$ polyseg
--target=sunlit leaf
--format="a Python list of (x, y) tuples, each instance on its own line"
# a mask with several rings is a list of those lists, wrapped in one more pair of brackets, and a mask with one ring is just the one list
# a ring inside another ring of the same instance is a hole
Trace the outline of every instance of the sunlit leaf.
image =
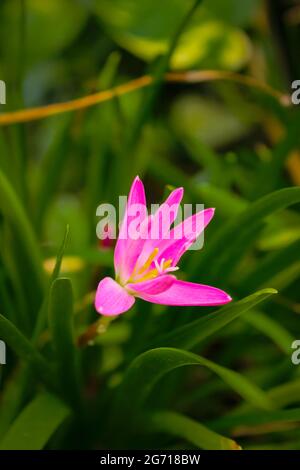
[[(167, 52), (169, 38), (184, 16), (193, 1), (172, 0), (166, 0), (163, 4), (157, 0), (146, 0), (142, 2), (137, 0), (118, 0), (113, 2), (107, 1), (101, 2), (94, 2), (95, 10), (116, 42), (129, 51), (144, 60), (150, 61)], [(223, 22), (223, 18), (212, 15), (207, 9), (201, 7), (195, 15), (189, 27), (183, 35), (172, 59), (172, 68), (188, 68), (208, 62), (211, 67), (222, 67), (233, 69), (239, 67), (249, 59), (249, 43), (245, 33)]]

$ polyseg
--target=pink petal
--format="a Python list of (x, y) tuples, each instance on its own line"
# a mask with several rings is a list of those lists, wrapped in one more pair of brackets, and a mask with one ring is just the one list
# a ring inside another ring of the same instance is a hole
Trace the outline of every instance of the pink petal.
[(122, 272), (124, 269), (126, 272), (126, 259), (128, 252), (128, 246), (131, 241), (128, 236), (128, 228), (130, 227), (130, 223), (136, 218), (130, 214), (130, 209), (135, 205), (139, 205), (146, 208), (146, 199), (144, 187), (142, 182), (137, 175), (131, 187), (128, 198), (125, 212), (119, 233), (119, 236), (116, 245), (114, 253), (114, 263), (116, 274), (121, 276), (122, 278), (126, 278), (127, 274)]
[(154, 279), (126, 285), (126, 288), (134, 292), (135, 295), (141, 296), (141, 294), (157, 295), (169, 289), (176, 279), (176, 277), (172, 275), (161, 275)]
[(99, 283), (96, 294), (95, 301), (95, 307), (98, 313), (108, 316), (114, 316), (123, 313), (131, 308), (135, 301), (135, 298), (131, 295), (119, 284), (109, 277), (106, 277)]
[(152, 230), (151, 234), (155, 235), (157, 240), (161, 240), (165, 234), (169, 232), (170, 227), (176, 218), (177, 216), (179, 206), (183, 196), (184, 192), (183, 188), (178, 188), (172, 191), (164, 203), (160, 205), (153, 218)]
[(152, 218), (150, 214), (141, 224), (139, 228), (140, 238), (129, 240), (126, 246), (125, 255), (122, 263), (122, 267), (120, 273), (120, 279), (124, 284), (130, 278), (133, 271), (141, 254), (144, 250), (145, 243), (149, 237), (151, 225)]
[(152, 218), (150, 235), (149, 239), (145, 241), (144, 245), (139, 257), (137, 264), (138, 266), (142, 266), (147, 260), (154, 248), (158, 247), (161, 242), (168, 234), (171, 226), (175, 219), (176, 219), (180, 203), (182, 199), (184, 192), (183, 188), (178, 188), (172, 191), (164, 203), (160, 205), (156, 212)]
[(226, 304), (232, 300), (230, 296), (223, 291), (217, 288), (205, 285), (192, 283), (179, 280), (175, 280), (168, 289), (161, 293), (152, 295), (149, 293), (140, 292), (138, 296), (149, 302), (158, 304), (174, 306), (216, 306)]
[(165, 260), (172, 259), (172, 265), (175, 266), (185, 251), (191, 246), (204, 230), (214, 216), (214, 208), (209, 208), (195, 214), (186, 219), (171, 230), (169, 236), (169, 240), (164, 240), (159, 246), (159, 252), (158, 263), (163, 257)]

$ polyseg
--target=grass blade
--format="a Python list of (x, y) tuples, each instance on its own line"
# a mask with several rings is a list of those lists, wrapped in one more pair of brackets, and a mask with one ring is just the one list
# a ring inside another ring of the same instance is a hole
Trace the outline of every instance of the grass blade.
[(39, 185), (36, 197), (36, 224), (37, 228), (41, 233), (45, 216), (50, 203), (51, 203), (63, 174), (63, 170), (69, 154), (69, 149), (71, 144), (70, 139), (70, 126), (73, 115), (66, 115), (58, 124), (56, 131), (56, 134), (41, 167), (39, 174), (40, 174)]
[(0, 444), (0, 450), (42, 450), (52, 435), (70, 414), (70, 410), (60, 401), (52, 395), (48, 394), (43, 394), (36, 397), (21, 413), (16, 419)]
[[(0, 415), (0, 436), (4, 434), (7, 431), (8, 427), (12, 420), (17, 414), (24, 399), (24, 396), (28, 396), (28, 390), (32, 381), (32, 375), (31, 364), (27, 362), (26, 367), (20, 370), (13, 383), (8, 383), (2, 395), (2, 409)], [(48, 311), (49, 293), (47, 293), (39, 312), (32, 339), (33, 346), (37, 346), (40, 335), (46, 323)], [(51, 278), (51, 284), (59, 276), (61, 263), (65, 250), (69, 235), (69, 227), (67, 225), (64, 239), (58, 253), (55, 266)]]
[(66, 278), (61, 278), (54, 281), (51, 289), (49, 301), (49, 322), (56, 359), (56, 363), (60, 387), (65, 398), (75, 408), (80, 408), (81, 399), (80, 398), (78, 368), (73, 329), (73, 294), (70, 280)]
[(41, 257), (39, 246), (31, 225), (21, 204), (10, 183), (0, 169), (0, 207), (6, 216), (14, 226), (18, 234), (21, 234), (19, 241), (23, 246), (24, 253), (28, 262), (27, 269), (32, 271), (35, 286), (43, 292), (45, 284), (44, 272), (42, 268)]
[(291, 345), (294, 339), (293, 337), (282, 325), (266, 315), (262, 312), (258, 311), (252, 311), (243, 317), (243, 321), (251, 325), (269, 338), (286, 354), (290, 354), (291, 350)]
[(178, 413), (167, 411), (157, 411), (147, 417), (147, 425), (150, 425), (150, 430), (153, 430), (157, 432), (163, 432), (183, 439), (201, 449), (208, 450), (241, 450), (240, 446), (234, 441), (218, 434), (190, 418)]
[(272, 279), (278, 273), (279, 273), (293, 264), (295, 260), (295, 253), (299, 253), (300, 249), (300, 240), (297, 240), (281, 250), (276, 251), (265, 257), (259, 262), (257, 264), (254, 269), (249, 272), (241, 281), (239, 285), (239, 290), (244, 293), (248, 288), (254, 289), (261, 288)]
[(233, 415), (218, 419), (210, 424), (219, 431), (220, 430), (226, 430), (234, 428), (235, 435), (242, 435), (253, 434), (255, 428), (255, 434), (259, 434), (259, 427), (261, 427), (262, 433), (267, 432), (263, 426), (266, 425), (269, 433), (273, 423), (275, 431), (279, 423), (291, 423), (300, 421), (300, 408), (296, 408), (294, 409), (282, 410), (266, 411), (243, 413), (239, 415)]
[[(123, 161), (124, 174), (126, 174), (126, 165), (124, 168), (124, 162), (126, 162), (128, 157), (133, 150), (140, 136), (141, 131), (152, 111), (155, 102), (159, 94), (162, 85), (164, 81), (164, 77), (169, 67), (170, 61), (177, 46), (181, 35), (197, 9), (202, 2), (202, 0), (194, 0), (192, 6), (181, 21), (170, 40), (170, 42), (167, 53), (159, 58), (157, 62), (154, 66), (151, 75), (153, 80), (150, 86), (145, 93), (138, 113), (130, 130), (122, 159), (120, 159), (120, 166)], [(134, 172), (137, 170), (133, 167)]]
[(7, 319), (4, 316), (0, 315), (0, 335), (2, 339), (16, 354), (20, 359), (31, 365), (44, 383), (53, 388), (53, 372), (47, 361), (44, 358), (34, 347), (28, 339)]
[(273, 409), (274, 405), (270, 398), (259, 388), (239, 373), (221, 366), (205, 358), (183, 350), (172, 348), (157, 348), (145, 352), (138, 356), (131, 364), (127, 370), (119, 389), (114, 412), (114, 417), (117, 421), (117, 425), (120, 430), (129, 429), (130, 423), (134, 423), (140, 411), (153, 388), (156, 383), (168, 373), (184, 366), (189, 366), (196, 365), (207, 368), (221, 378), (228, 386), (242, 397), (247, 402), (256, 408), (267, 410)]
[(239, 301), (230, 304), (212, 313), (178, 328), (162, 336), (155, 343), (156, 346), (175, 346), (180, 348), (191, 349), (207, 337), (215, 333), (235, 319), (270, 297), (271, 296), (277, 293), (274, 289), (264, 289), (253, 294)]
[[(261, 220), (274, 213), (293, 204), (300, 202), (300, 188), (287, 188), (273, 192), (255, 202), (247, 209), (240, 214), (230, 220), (219, 230), (211, 241), (207, 243), (200, 260), (195, 256), (190, 268), (194, 275), (198, 272), (205, 269), (206, 273), (206, 279), (214, 279), (223, 277), (223, 266), (227, 264), (232, 257), (232, 251), (235, 251), (235, 245), (240, 239), (244, 238), (252, 228), (253, 220), (256, 224)], [(232, 240), (236, 240), (233, 245)]]
[[(40, 309), (34, 331), (32, 339), (35, 344), (39, 337), (39, 336), (42, 331), (46, 321), (48, 310), (49, 294), (47, 294)], [(50, 287), (54, 281), (58, 278), (60, 271), (62, 262), (66, 247), (69, 237), (69, 226), (67, 225), (65, 233), (64, 238), (58, 252), (55, 265), (51, 276), (50, 283)]]

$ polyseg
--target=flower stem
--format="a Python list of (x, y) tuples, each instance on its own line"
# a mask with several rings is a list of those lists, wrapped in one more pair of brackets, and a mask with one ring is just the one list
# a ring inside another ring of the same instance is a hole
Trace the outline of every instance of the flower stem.
[(101, 318), (88, 327), (88, 329), (82, 334), (78, 337), (77, 342), (78, 347), (84, 347), (88, 345), (92, 345), (94, 341), (97, 336), (106, 332), (109, 325), (116, 317), (117, 316), (102, 316)]

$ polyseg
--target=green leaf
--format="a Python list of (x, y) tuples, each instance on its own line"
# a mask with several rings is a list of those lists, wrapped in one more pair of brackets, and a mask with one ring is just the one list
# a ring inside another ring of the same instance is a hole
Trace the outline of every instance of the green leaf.
[(152, 112), (153, 106), (157, 98), (162, 85), (164, 81), (164, 76), (168, 69), (169, 69), (170, 63), (176, 51), (181, 38), (183, 34), (190, 22), (202, 1), (203, 0), (193, 0), (188, 7), (183, 10), (176, 20), (172, 29), (166, 45), (166, 49), (160, 53), (157, 61), (154, 65), (151, 73), (153, 80), (152, 84), (145, 90), (142, 102), (140, 106), (139, 111), (136, 115), (134, 122), (130, 129), (127, 143), (120, 164), (125, 161), (134, 148), (139, 138), (144, 125)]
[[(47, 293), (38, 314), (37, 321), (34, 330), (32, 340), (35, 344), (39, 338), (39, 336), (42, 331), (46, 321), (48, 310), (49, 297), (50, 293)], [(69, 237), (69, 227), (67, 224), (64, 237), (61, 245), (58, 252), (55, 265), (53, 271), (51, 275), (50, 284), (49, 284), (51, 289), (52, 283), (59, 277), (62, 262), (65, 251)]]
[(53, 283), (58, 277), (60, 273), (62, 261), (66, 248), (69, 238), (70, 227), (67, 224), (65, 231), (64, 237), (56, 258), (56, 262), (52, 273), (50, 282)]
[(44, 272), (42, 268), (41, 257), (39, 246), (31, 225), (23, 208), (13, 188), (1, 170), (0, 171), (0, 207), (7, 218), (12, 224), (19, 235), (20, 233), (19, 242), (22, 247), (28, 263), (27, 269), (28, 273), (32, 270), (33, 281), (36, 286), (36, 289), (43, 291), (45, 284)]
[[(68, 224), (72, 233), (72, 237), (69, 238), (68, 247), (68, 252), (76, 252), (80, 253), (81, 250), (88, 246), (89, 238), (89, 220), (83, 206), (77, 196), (70, 194), (66, 197), (60, 193), (53, 203), (50, 207), (44, 224), (44, 231), (46, 239), (51, 240), (52, 246), (58, 246), (60, 245), (65, 233), (65, 228)], [(79, 226), (81, 230), (77, 230)]]
[(0, 315), (0, 337), (16, 354), (23, 361), (30, 365), (44, 382), (46, 384), (52, 389), (54, 385), (53, 380), (53, 373), (52, 369), (42, 355), (38, 352), (27, 338), (7, 319), (4, 316)]
[[(233, 142), (244, 137), (249, 133), (250, 128), (249, 124), (244, 122), (240, 115), (227, 107), (211, 99), (203, 97), (195, 93), (190, 93), (178, 97), (172, 105), (170, 116), (172, 126), (176, 134), (185, 139), (193, 139), (196, 143), (201, 140), (205, 144), (214, 148), (218, 148), (227, 146)], [(214, 125), (218, 121), (218, 126)]]
[(200, 201), (206, 205), (212, 207), (218, 207), (219, 212), (226, 218), (239, 213), (247, 207), (247, 203), (241, 198), (213, 185), (205, 183), (201, 184), (197, 184), (181, 170), (170, 163), (165, 159), (160, 156), (159, 158), (152, 158), (149, 162), (149, 170), (153, 176), (164, 184), (171, 184), (177, 187), (184, 186), (186, 193), (194, 200), (198, 202)]
[[(26, 7), (27, 26), (26, 31), (26, 49), (28, 53), (26, 56), (26, 63), (30, 66), (44, 60), (48, 60), (57, 54), (70, 44), (71, 44), (84, 25), (86, 18), (86, 11), (77, 0), (71, 3), (67, 0), (45, 0), (41, 2), (38, 0), (26, 0)], [(11, 31), (16, 29), (18, 22), (18, 0), (13, 0), (5, 3), (5, 7), (1, 13), (3, 22), (3, 26), (1, 29), (1, 42), (3, 45), (3, 56), (8, 60), (11, 55), (17, 54), (19, 45), (13, 36), (11, 42), (4, 41)]]
[[(124, 132), (124, 124), (125, 120), (119, 97), (115, 96), (112, 100), (93, 110), (88, 121), (87, 136), (89, 143), (89, 151), (90, 156), (87, 163), (86, 192), (86, 203), (90, 220), (94, 220), (97, 207), (100, 201), (111, 196), (105, 191), (112, 186), (110, 178), (107, 181), (107, 173), (105, 167), (106, 160), (111, 157), (111, 152), (115, 153), (116, 145), (119, 151), (119, 140)], [(115, 86), (117, 80), (121, 55), (118, 51), (113, 51), (108, 57), (100, 73), (98, 80), (98, 85), (100, 90), (108, 89)], [(91, 224), (91, 239), (94, 239), (94, 224)], [(102, 125), (99, 129), (98, 122), (102, 121)], [(115, 174), (114, 168), (110, 174)]]
[(66, 278), (59, 278), (53, 282), (50, 294), (49, 303), (49, 323), (52, 336), (52, 340), (55, 353), (59, 384), (63, 395), (75, 408), (80, 408), (81, 398), (80, 399), (78, 360), (76, 352), (73, 328), (73, 294), (70, 280)]
[(207, 337), (215, 333), (228, 324), (255, 306), (277, 293), (274, 289), (264, 289), (236, 302), (231, 303), (218, 310), (178, 328), (162, 336), (155, 342), (155, 346), (174, 346), (182, 348), (191, 349)]
[[(2, 409), (0, 413), (0, 436), (4, 434), (7, 430), (8, 426), (16, 415), (20, 407), (23, 402), (23, 398), (28, 392), (32, 378), (31, 364), (27, 363), (25, 368), (21, 369), (15, 377), (15, 380), (7, 384), (2, 397)], [(39, 312), (37, 320), (32, 337), (32, 342), (35, 347), (37, 344), (46, 322), (48, 311), (49, 293), (47, 293)], [(51, 278), (51, 286), (53, 281), (59, 276), (61, 263), (69, 235), (69, 227), (67, 226), (64, 238), (58, 253), (55, 266)]]
[(286, 247), (300, 238), (300, 213), (293, 210), (286, 210), (284, 213), (280, 214), (280, 217), (275, 217), (268, 221), (269, 222), (265, 228), (258, 242), (258, 248), (263, 251), (270, 251), (278, 249), (282, 249)]
[(167, 411), (158, 411), (147, 416), (147, 431), (150, 425), (150, 431), (163, 432), (183, 439), (199, 448), (206, 450), (241, 450), (240, 446), (234, 441), (218, 434), (190, 418), (178, 413)]
[[(260, 412), (243, 413), (236, 415), (227, 416), (214, 421), (209, 424), (218, 430), (231, 429), (237, 426), (241, 426), (239, 434), (242, 435), (246, 435), (250, 431), (251, 434), (252, 429), (267, 424), (269, 429), (273, 424), (275, 425), (279, 423), (289, 423), (300, 421), (300, 408), (295, 409), (267, 411), (260, 410)], [(265, 433), (264, 427), (261, 432)]]
[(256, 12), (259, 5), (260, 0), (244, 0), (241, 3), (240, 0), (226, 0), (226, 3), (222, 0), (204, 0), (204, 5), (211, 14), (216, 16), (231, 24), (238, 25), (245, 25), (252, 19)]
[[(290, 381), (279, 385), (272, 388), (266, 392), (267, 396), (275, 403), (275, 407), (279, 409), (292, 405), (299, 404), (300, 402), (300, 378), (295, 379)], [(230, 427), (232, 422), (236, 425), (243, 424), (243, 417), (246, 416), (247, 421), (249, 415), (250, 424), (254, 424), (251, 421), (251, 412), (255, 415), (257, 414), (253, 411), (253, 407), (247, 404), (243, 404), (237, 409), (235, 409), (233, 413), (229, 413), (228, 415), (218, 419), (214, 422), (218, 428), (226, 429), (228, 422)], [(256, 418), (253, 419), (256, 421)]]
[[(176, 26), (192, 4), (192, 0), (166, 0), (162, 3), (157, 0), (116, 0), (112, 2), (108, 0), (100, 2), (94, 2), (96, 12), (106, 26), (108, 31), (116, 42), (133, 54), (146, 61), (152, 61), (167, 51), (170, 37)], [(171, 64), (173, 68), (178, 69), (196, 67), (208, 62), (210, 67), (227, 68), (238, 68), (249, 58), (249, 43), (246, 35), (239, 29), (224, 23), (223, 18), (213, 14), (206, 8), (201, 7), (182, 36), (173, 56)]]
[(0, 445), (0, 450), (38, 450), (43, 449), (53, 434), (66, 419), (70, 414), (70, 410), (62, 402), (52, 395), (44, 393), (38, 396), (23, 410), (13, 423)]
[(47, 210), (57, 190), (62, 177), (64, 167), (68, 158), (70, 143), (70, 126), (73, 116), (72, 114), (68, 114), (58, 118), (60, 119), (56, 122), (55, 133), (50, 146), (42, 162), (41, 167), (39, 170), (39, 178), (36, 199), (36, 224), (37, 228), (41, 233), (43, 226), (43, 222), (47, 213)]
[(5, 137), (5, 135), (2, 128), (1, 130), (0, 128), (0, 168), (6, 176), (8, 176), (11, 180), (13, 168), (11, 168), (10, 161), (9, 163), (8, 159), (4, 157), (9, 154), (8, 146)]
[(18, 320), (16, 314), (12, 301), (7, 288), (7, 280), (5, 270), (1, 269), (0, 270), (0, 296), (6, 316), (12, 323), (17, 324), (18, 324)]
[[(1, 396), (0, 419), (0, 441), (6, 434), (12, 422), (16, 417), (18, 415), (19, 411), (24, 403), (24, 380), (28, 381), (28, 374), (24, 374), (25, 370), (24, 365), (16, 372), (14, 376), (14, 380), (9, 380), (4, 383), (2, 387)], [(26, 371), (31, 370), (30, 368), (27, 368)], [(30, 376), (32, 379), (32, 371)]]
[(268, 283), (270, 283), (274, 276), (290, 266), (295, 262), (295, 253), (299, 253), (300, 249), (300, 240), (297, 240), (281, 250), (278, 250), (266, 256), (257, 262), (253, 269), (249, 271), (239, 284), (239, 289), (244, 292), (248, 289), (254, 289), (262, 287)]
[[(226, 277), (230, 270), (230, 259), (234, 262), (233, 255), (233, 251), (236, 256), (236, 246), (242, 238), (246, 238), (249, 231), (253, 230), (253, 223), (257, 224), (268, 216), (280, 210), (296, 203), (300, 202), (300, 188), (293, 187), (279, 190), (267, 195), (255, 202), (240, 214), (230, 219), (216, 234), (206, 245), (200, 258), (195, 256), (190, 268), (194, 275), (201, 270), (206, 273), (206, 278), (210, 281), (213, 279), (222, 279), (225, 275), (223, 268), (226, 266)], [(233, 239), (236, 243), (231, 243)]]
[[(269, 397), (275, 402), (277, 406), (281, 408), (296, 403), (300, 403), (300, 377), (286, 383), (278, 385), (267, 392)], [(291, 353), (291, 347), (290, 350)]]
[(207, 368), (216, 374), (233, 390), (237, 393), (245, 400), (256, 408), (265, 409), (273, 409), (273, 403), (264, 392), (239, 373), (221, 366), (205, 358), (183, 350), (171, 348), (160, 348), (147, 351), (138, 356), (130, 365), (119, 388), (116, 404), (114, 417), (117, 421), (119, 427), (121, 422), (125, 426), (129, 426), (129, 422), (134, 422), (145, 401), (156, 383), (169, 372), (184, 366), (198, 365)]
[[(221, 186), (226, 186), (227, 182), (226, 178), (224, 182), (224, 165), (222, 160), (218, 154), (199, 137), (198, 132), (196, 136), (183, 136), (179, 135), (180, 141), (183, 145), (187, 152), (189, 157), (201, 168), (205, 168), (205, 172), (209, 173), (209, 182), (217, 187)], [(176, 120), (176, 115), (174, 115), (174, 120)], [(179, 128), (179, 123), (177, 120), (177, 124)]]
[(263, 312), (257, 311), (252, 311), (243, 317), (243, 321), (251, 325), (271, 339), (285, 354), (290, 354), (291, 350), (291, 345), (294, 339), (292, 335), (278, 322), (264, 314)]
[(255, 184), (253, 188), (253, 193), (256, 197), (260, 197), (272, 191), (276, 188), (285, 161), (288, 157), (293, 149), (299, 148), (300, 139), (299, 130), (299, 115), (295, 114), (295, 119), (290, 121), (288, 126), (286, 128), (286, 134), (282, 140), (274, 147), (272, 154), (272, 159), (266, 161), (261, 164), (261, 168), (256, 172)]

